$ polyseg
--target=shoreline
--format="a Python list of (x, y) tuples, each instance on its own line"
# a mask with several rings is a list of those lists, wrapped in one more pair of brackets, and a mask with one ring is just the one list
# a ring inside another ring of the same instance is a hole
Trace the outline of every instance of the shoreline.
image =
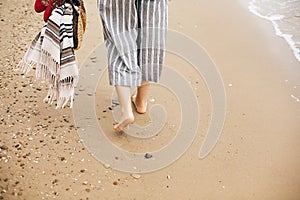
[(296, 42), (291, 38), (294, 36), (289, 34), (283, 33), (278, 24), (277, 21), (279, 21), (285, 18), (285, 16), (279, 14), (275, 14), (270, 16), (265, 16), (260, 13), (257, 11), (257, 7), (254, 5), (253, 1), (250, 1), (248, 7), (249, 11), (253, 13), (255, 15), (270, 22), (273, 25), (275, 33), (278, 37), (282, 38), (287, 42), (291, 49), (296, 59), (300, 62), (300, 51), (298, 47), (297, 49)]

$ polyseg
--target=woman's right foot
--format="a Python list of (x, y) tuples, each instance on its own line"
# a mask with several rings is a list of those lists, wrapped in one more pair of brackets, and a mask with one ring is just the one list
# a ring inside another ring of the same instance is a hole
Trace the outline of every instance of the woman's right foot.
[(131, 100), (135, 109), (137, 113), (141, 114), (145, 114), (147, 110), (147, 101), (144, 103), (138, 103), (136, 100), (136, 96), (133, 96), (132, 95)]

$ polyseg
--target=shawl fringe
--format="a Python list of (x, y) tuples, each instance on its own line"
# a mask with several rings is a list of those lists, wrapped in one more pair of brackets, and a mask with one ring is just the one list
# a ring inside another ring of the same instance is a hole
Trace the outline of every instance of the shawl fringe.
[[(66, 3), (60, 7), (53, 10), (49, 19), (46, 24), (41, 31), (32, 42), (30, 47), (26, 52), (24, 56), (14, 70), (27, 74), (32, 68), (36, 68), (36, 78), (44, 80), (48, 86), (48, 93), (44, 100), (44, 102), (51, 104), (55, 101), (57, 101), (56, 109), (65, 107), (70, 100), (70, 106), (72, 109), (74, 97), (74, 91), (78, 81), (79, 77), (77, 64), (75, 59), (74, 48), (72, 37), (67, 37), (65, 35), (72, 36), (73, 31), (65, 28), (65, 24), (72, 24), (72, 15), (69, 13), (73, 11), (72, 5)], [(62, 54), (67, 54), (69, 59), (63, 61)], [(60, 27), (59, 30), (51, 30), (51, 27), (55, 27), (53, 23), (56, 27)], [(63, 75), (61, 68), (63, 67), (66, 68)], [(59, 63), (65, 63), (64, 67)]]

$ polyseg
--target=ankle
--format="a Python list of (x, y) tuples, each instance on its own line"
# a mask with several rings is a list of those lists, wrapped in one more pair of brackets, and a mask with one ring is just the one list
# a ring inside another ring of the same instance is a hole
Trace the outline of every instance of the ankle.
[(140, 98), (137, 96), (135, 100), (135, 101), (138, 106), (142, 106), (146, 104), (147, 100), (147, 98)]
[(122, 112), (121, 115), (121, 119), (134, 119), (134, 115), (132, 111), (132, 108), (130, 111)]

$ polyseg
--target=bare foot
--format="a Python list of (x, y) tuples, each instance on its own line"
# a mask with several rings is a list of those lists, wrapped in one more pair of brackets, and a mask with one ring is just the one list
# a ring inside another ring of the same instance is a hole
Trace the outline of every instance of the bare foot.
[(134, 117), (133, 115), (131, 116), (124, 118), (126, 119), (121, 120), (121, 122), (115, 125), (114, 126), (114, 130), (118, 133), (123, 132), (128, 126), (130, 124), (134, 122)]
[(141, 114), (145, 114), (147, 110), (147, 101), (143, 104), (145, 105), (140, 105), (140, 104), (136, 102), (136, 96), (132, 96), (131, 99), (132, 102), (137, 113)]

